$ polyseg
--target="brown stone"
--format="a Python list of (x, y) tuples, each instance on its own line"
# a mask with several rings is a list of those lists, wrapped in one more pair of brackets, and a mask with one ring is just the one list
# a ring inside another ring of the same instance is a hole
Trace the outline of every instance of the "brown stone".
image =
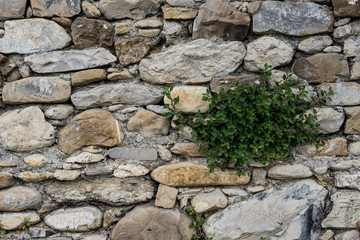
[(109, 47), (113, 45), (113, 40), (114, 30), (111, 24), (103, 20), (85, 19), (77, 19), (72, 23), (71, 28), (71, 33), (73, 40), (75, 46), (79, 48), (84, 48), (97, 46), (104, 47)]
[(176, 143), (170, 150), (171, 152), (176, 154), (179, 155), (187, 157), (202, 157), (207, 155), (204, 153), (199, 152), (199, 147), (197, 144), (193, 143)]
[(24, 162), (31, 166), (32, 167), (37, 168), (41, 168), (48, 164), (49, 162), (49, 161), (44, 155), (40, 154), (33, 154), (24, 158)]
[(292, 68), (293, 73), (297, 75), (297, 76), (306, 80), (311, 83), (334, 82), (339, 76), (341, 80), (349, 78), (349, 68), (348, 64), (347, 59), (344, 55), (340, 54), (332, 53), (324, 53), (322, 54), (317, 54), (310, 57), (296, 60)]
[(72, 75), (71, 82), (72, 86), (78, 86), (87, 85), (91, 83), (103, 80), (107, 79), (106, 78), (106, 71), (103, 69), (88, 69), (90, 70), (85, 70), (78, 72), (77, 72)]
[(62, 26), (68, 28), (71, 26), (72, 22), (72, 20), (68, 18), (59, 17), (55, 17), (51, 19), (56, 22)]
[(122, 80), (131, 79), (135, 77), (130, 73), (128, 69), (124, 69), (123, 71), (118, 72), (114, 72), (108, 75), (107, 74), (107, 79), (113, 81), (118, 80)]
[(159, 167), (151, 173), (151, 177), (156, 181), (162, 184), (170, 186), (185, 187), (205, 186), (238, 185), (246, 184), (250, 181), (250, 177), (246, 174), (243, 176), (237, 176), (235, 170), (231, 170), (221, 171), (220, 169), (216, 169), (210, 174), (209, 169), (206, 165), (198, 165), (188, 162), (183, 162), (181, 163), (172, 164)]
[(351, 75), (351, 79), (352, 81), (356, 80), (360, 80), (360, 62), (354, 62), (353, 67), (352, 65)]
[(10, 0), (12, 1), (6, 0), (0, 0), (0, 20), (24, 18), (25, 11), (26, 7), (27, 0)]
[(85, 146), (94, 145), (109, 147), (118, 145), (123, 140), (124, 136), (120, 126), (117, 120), (112, 116), (110, 112), (104, 110), (96, 109), (92, 109), (83, 112), (75, 116), (60, 132), (60, 136), (58, 144), (60, 150), (67, 154), (71, 154)]
[(155, 202), (155, 206), (166, 208), (172, 208), (175, 206), (176, 202), (176, 198), (178, 193), (178, 189), (173, 187), (165, 186), (167, 185), (160, 184), (158, 188), (158, 189)]
[(229, 90), (235, 83), (243, 84), (248, 84), (252, 85), (261, 83), (260, 75), (256, 74), (249, 73), (245, 73), (238, 76), (229, 76), (223, 77), (213, 78), (210, 83), (210, 87), (211, 91), (216, 93), (220, 93), (220, 90), (223, 88), (225, 92)]
[(147, 137), (152, 137), (158, 135), (167, 135), (169, 131), (170, 125), (170, 119), (168, 118), (163, 117), (150, 111), (143, 109), (142, 109), (133, 116), (129, 121), (127, 127), (128, 131), (137, 132), (139, 132), (142, 136)]
[(41, 173), (31, 172), (20, 172), (17, 177), (23, 181), (26, 182), (32, 182), (36, 183), (47, 180), (55, 178), (54, 177), (54, 173), (48, 172)]
[(155, 37), (159, 35), (161, 31), (161, 29), (140, 29), (138, 30), (138, 34), (139, 36), (148, 37)]
[(15, 211), (20, 211), (30, 209), (32, 209), (42, 202), (42, 197), (40, 192), (34, 189), (26, 187), (19, 186), (15, 186), (15, 187), (8, 188), (0, 191), (0, 211), (10, 212)]
[(183, 82), (187, 85), (194, 85), (206, 83), (210, 82), (212, 79), (212, 77), (205, 77), (201, 78), (194, 78), (186, 80)]
[(345, 128), (344, 133), (347, 134), (360, 134), (360, 107), (346, 107), (348, 108), (344, 108), (346, 117)]
[(353, 82), (337, 82), (335, 83), (323, 83), (317, 86), (320, 96), (320, 91), (323, 90), (327, 92), (328, 92), (330, 87), (334, 90), (334, 95), (330, 96), (332, 100), (327, 101), (325, 105), (338, 106), (360, 105), (360, 84)]
[(248, 14), (237, 10), (227, 2), (223, 0), (207, 0), (206, 3), (201, 5), (198, 15), (194, 20), (193, 29), (193, 39), (204, 38), (210, 38), (214, 36), (221, 38), (225, 40), (243, 40), (246, 36), (248, 32), (250, 25), (250, 18)]
[(16, 179), (14, 178), (12, 174), (5, 172), (0, 172), (0, 188), (4, 188), (14, 185), (16, 183)]
[(308, 144), (302, 147), (302, 148), (298, 150), (303, 154), (307, 156), (346, 156), (348, 155), (347, 148), (347, 140), (341, 137), (338, 137), (328, 140), (325, 141), (325, 145), (316, 150), (316, 148), (314, 144)]
[(34, 16), (41, 17), (51, 17), (55, 16), (64, 17), (72, 17), (80, 13), (81, 11), (80, 2), (82, 1), (78, 0), (54, 1), (42, 0), (41, 0), (32, 0), (30, 1)]
[(6, 79), (8, 82), (12, 82), (17, 80), (21, 78), (22, 76), (18, 68), (14, 69), (6, 78)]
[(116, 35), (119, 35), (124, 34), (130, 31), (131, 29), (131, 27), (129, 23), (116, 23), (115, 27), (115, 31)]
[(15, 62), (12, 59), (5, 57), (0, 65), (0, 71), (2, 75), (7, 76), (17, 67)]
[(85, 1), (83, 1), (82, 4), (81, 4), (84, 15), (89, 18), (99, 18), (101, 15), (101, 13), (99, 9), (89, 2)]
[(334, 13), (335, 17), (360, 17), (360, 2), (351, 0), (332, 0), (332, 4), (334, 9)]
[(187, 20), (194, 19), (196, 16), (198, 12), (198, 10), (183, 8), (164, 8), (162, 9), (163, 11), (164, 19), (170, 19), (183, 20)]

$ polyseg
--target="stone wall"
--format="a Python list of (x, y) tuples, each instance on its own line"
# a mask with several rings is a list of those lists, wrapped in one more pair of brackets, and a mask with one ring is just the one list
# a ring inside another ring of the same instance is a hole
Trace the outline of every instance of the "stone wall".
[[(360, 78), (360, 2), (352, 0), (277, 1), (171, 0), (144, 0), (134, 1), (112, 0), (89, 1), (75, 0), (0, 0), (0, 199), (0, 218), (2, 226), (7, 232), (0, 239), (51, 239), (142, 240), (190, 239), (194, 231), (188, 227), (191, 220), (184, 210), (190, 203), (205, 217), (204, 232), (215, 240), (249, 239), (300, 240), (319, 239), (351, 240), (360, 239), (355, 225), (360, 219), (360, 160), (360, 86), (357, 82)], [(265, 166), (249, 161), (245, 176), (237, 177), (234, 170), (208, 172), (205, 159), (191, 139), (189, 128), (181, 133), (164, 115), (162, 88), (167, 84), (175, 85), (174, 93), (180, 94), (179, 108), (186, 112), (206, 111), (208, 105), (200, 99), (207, 89), (216, 92), (237, 82), (256, 82), (259, 78), (257, 71), (266, 62), (275, 68), (268, 84), (273, 85), (286, 72), (292, 72), (299, 85), (305, 85), (311, 96), (317, 97), (318, 91), (332, 87), (336, 93), (331, 101), (318, 109), (318, 121), (322, 132), (331, 137), (322, 148), (316, 149), (313, 145), (305, 144), (294, 151), (293, 157), (285, 162), (275, 162)], [(15, 231), (24, 224), (25, 217), (32, 226), (26, 231)]]

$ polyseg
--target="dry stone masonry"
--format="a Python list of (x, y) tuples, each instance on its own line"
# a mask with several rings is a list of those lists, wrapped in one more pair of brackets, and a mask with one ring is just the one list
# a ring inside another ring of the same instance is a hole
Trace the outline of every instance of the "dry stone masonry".
[[(360, 202), (360, 84), (360, 0), (257, 1), (241, 0), (0, 0), (0, 230), (6, 231), (0, 239), (89, 240), (190, 240), (194, 232), (189, 226), (192, 220), (185, 210), (190, 204), (205, 218), (204, 233), (215, 240), (269, 239), (274, 240), (359, 240)], [(231, 166), (224, 171), (217, 169), (210, 174), (205, 157), (191, 138), (191, 130), (188, 126), (181, 133), (172, 120), (162, 115), (170, 111), (163, 106), (171, 101), (162, 94), (164, 86), (173, 85), (172, 97), (181, 96), (177, 108), (188, 114), (207, 111), (210, 103), (201, 99), (208, 90), (213, 94), (229, 90), (234, 83), (267, 84), (273, 89), (285, 73), (292, 73), (296, 85), (305, 87), (309, 91), (306, 102), (319, 98), (322, 90), (334, 89), (334, 96), (323, 106), (315, 106), (321, 133), (328, 137), (322, 147), (307, 143), (298, 146), (288, 160), (264, 165), (252, 160), (244, 167), (245, 175), (239, 177)], [(265, 82), (258, 76), (259, 69), (266, 63), (271, 65), (273, 74)], [(25, 223), (31, 224), (28, 230), (18, 231)]]

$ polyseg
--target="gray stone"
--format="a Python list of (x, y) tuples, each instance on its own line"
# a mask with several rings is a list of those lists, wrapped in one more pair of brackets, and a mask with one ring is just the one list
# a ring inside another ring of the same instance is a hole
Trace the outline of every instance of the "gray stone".
[(35, 212), (31, 211), (32, 212), (7, 213), (0, 213), (0, 219), (1, 225), (2, 223), (1, 229), (8, 230), (18, 230), (24, 223), (24, 219), (27, 218), (29, 219), (28, 223), (32, 225), (37, 223), (41, 221), (39, 215)]
[(172, 159), (172, 155), (171, 151), (168, 150), (168, 149), (161, 145), (158, 145), (156, 146), (159, 154), (160, 159), (163, 161), (171, 161)]
[(326, 105), (335, 106), (340, 106), (359, 105), (360, 103), (360, 85), (354, 82), (339, 82), (335, 83), (323, 83), (317, 86), (318, 87), (318, 91), (325, 90), (327, 93), (330, 87), (333, 89), (334, 93), (331, 97), (332, 100), (326, 102)]
[(351, 19), (352, 18), (340, 18), (339, 20), (334, 23), (334, 27), (337, 27), (345, 25), (349, 23)]
[(333, 42), (331, 38), (332, 37), (326, 36), (313, 36), (315, 37), (311, 37), (304, 40), (299, 43), (298, 48), (301, 52), (302, 51), (307, 54), (311, 54), (316, 52), (320, 52), (321, 51), (332, 44)]
[(83, 152), (78, 155), (70, 157), (65, 160), (65, 162), (70, 163), (79, 163), (83, 164), (88, 163), (95, 163), (100, 161), (104, 159), (105, 157), (101, 154), (95, 154), (87, 152)]
[(193, 0), (166, 0), (166, 4), (167, 2), (170, 6), (179, 7), (193, 7), (195, 5), (195, 1)]
[(163, 32), (165, 36), (166, 40), (166, 44), (167, 46), (177, 42), (182, 41), (180, 40), (186, 38), (189, 36), (189, 32), (187, 28), (185, 26), (178, 22), (174, 21), (164, 21)]
[(346, 231), (342, 233), (335, 235), (334, 239), (337, 240), (360, 240), (359, 231), (357, 230), (349, 230), (351, 231)]
[(179, 44), (169, 48), (159, 53), (152, 54), (148, 57), (141, 60), (139, 68), (141, 80), (156, 84), (161, 84), (172, 83), (177, 81), (203, 77), (214, 76), (214, 77), (225, 76), (236, 70), (241, 63), (245, 55), (246, 51), (243, 43), (237, 41), (216, 43), (212, 41), (204, 39), (198, 39), (185, 44)]
[(30, 66), (32, 70), (38, 73), (44, 73), (63, 72), (79, 70), (104, 66), (116, 61), (116, 57), (107, 50), (103, 48), (97, 48), (95, 49), (76, 50), (60, 51), (55, 51), (53, 52), (36, 54), (25, 57), (25, 62)]
[(334, 182), (336, 187), (341, 188), (349, 188), (353, 189), (360, 190), (360, 175), (358, 174), (346, 174), (340, 173), (342, 174), (336, 174), (335, 176), (335, 180)]
[(264, 170), (260, 168), (255, 168), (252, 173), (252, 184), (257, 185), (265, 185), (266, 183), (266, 178), (267, 172)]
[(351, 142), (353, 143), (349, 143), (348, 148), (349, 153), (350, 153), (357, 156), (360, 155), (360, 142)]
[(352, 81), (356, 80), (360, 80), (360, 62), (355, 62), (352, 67), (351, 74), (351, 79)]
[(0, 155), (0, 167), (14, 167), (18, 165), (19, 158), (18, 157), (14, 155), (7, 154), (5, 155)]
[(260, 2), (250, 3), (248, 7), (250, 13), (253, 14), (253, 25), (252, 29), (255, 34), (278, 33), (293, 36), (302, 36), (325, 32), (331, 32), (333, 28), (334, 17), (331, 11), (327, 7), (310, 2), (292, 2), (270, 1)]
[(26, 7), (27, 0), (10, 0), (12, 1), (6, 0), (0, 0), (0, 20), (15, 19), (20, 18), (24, 18), (25, 11)]
[(195, 207), (195, 211), (199, 213), (202, 213), (218, 209), (221, 209), (226, 207), (228, 203), (228, 199), (227, 198), (221, 190), (217, 189), (216, 190), (209, 193), (200, 193), (195, 196), (191, 201), (191, 205)]
[(328, 229), (319, 239), (320, 240), (329, 240), (334, 236), (334, 232)]
[(323, 52), (328, 53), (340, 53), (342, 52), (342, 48), (339, 46), (330, 46), (326, 48), (323, 50)]
[(171, 187), (161, 184), (159, 184), (155, 202), (155, 206), (166, 208), (174, 208), (175, 204), (176, 204), (176, 200), (178, 192), (178, 189), (173, 187)]
[(30, 227), (29, 230), (29, 234), (30, 232), (31, 237), (36, 238), (41, 238), (45, 237), (50, 236), (56, 233), (56, 231), (49, 228), (34, 227)]
[(258, 74), (250, 73), (242, 73), (241, 75), (237, 76), (229, 76), (213, 78), (210, 82), (210, 87), (211, 91), (216, 93), (220, 93), (220, 92), (223, 87), (224, 91), (229, 91), (227, 90), (231, 89), (232, 85), (236, 83), (242, 84), (243, 83), (251, 85), (258, 84), (262, 82), (259, 75)]
[(0, 52), (8, 54), (11, 53), (28, 54), (38, 52), (50, 51), (64, 48), (66, 46), (71, 42), (71, 38), (61, 26), (52, 21), (44, 19), (28, 19), (24, 20), (5, 21), (5, 36), (2, 38), (0, 38)]
[(171, 110), (167, 108), (164, 108), (164, 106), (158, 105), (148, 105), (147, 104), (146, 109), (160, 115), (164, 115), (166, 113), (171, 112)]
[(54, 105), (47, 109), (44, 114), (45, 114), (46, 117), (52, 119), (61, 120), (66, 119), (72, 112), (73, 114), (74, 108), (70, 105), (66, 105), (63, 104), (59, 105)]
[(348, 38), (344, 41), (344, 50), (343, 48), (344, 54), (348, 57), (359, 57), (360, 55), (360, 36), (352, 36)]
[(227, 196), (233, 197), (231, 196), (240, 196), (245, 197), (249, 195), (245, 190), (239, 188), (227, 187), (228, 188), (223, 188), (221, 189), (223, 193), (224, 192)]
[(76, 179), (81, 175), (81, 171), (79, 170), (62, 170), (57, 169), (54, 173), (54, 177), (58, 180), (65, 181), (72, 181)]
[(276, 179), (289, 179), (306, 178), (311, 177), (313, 174), (309, 168), (303, 165), (299, 164), (295, 164), (291, 165), (278, 165), (270, 168), (269, 172), (268, 173), (268, 177)]
[(135, 23), (135, 27), (143, 29), (141, 28), (160, 28), (164, 25), (163, 24), (162, 20), (158, 19), (144, 19), (146, 20), (141, 20)]
[(130, 148), (116, 147), (118, 148), (113, 148), (109, 150), (109, 157), (111, 158), (123, 160), (129, 160), (152, 161), (157, 160), (157, 151), (156, 149), (146, 148)]
[[(317, 111), (316, 115), (317, 119), (314, 124), (320, 124), (320, 132), (323, 133), (327, 134), (332, 133), (339, 131), (340, 128), (344, 122), (345, 118), (345, 114), (343, 112), (339, 112), (331, 108), (315, 108), (316, 112)], [(305, 114), (312, 114), (314, 115), (313, 111), (310, 109), (305, 112)]]
[(360, 161), (358, 160), (349, 160), (345, 161), (342, 161), (338, 163), (331, 166), (331, 169), (337, 171), (341, 171), (353, 169), (359, 169), (360, 167)]
[(278, 83), (280, 85), (284, 84), (284, 81), (283, 76), (287, 74), (291, 74), (292, 79), (294, 82), (298, 82), (298, 77), (294, 74), (288, 73), (290, 72), (286, 72), (279, 70), (272, 70), (272, 72), (271, 76), (268, 76), (267, 79), (266, 78), (269, 88), (274, 89), (276, 87), (276, 83)]
[(93, 88), (88, 90), (79, 91), (71, 95), (71, 100), (75, 107), (79, 109), (83, 109), (118, 104), (139, 105), (141, 106), (151, 104), (156, 104), (160, 102), (163, 97), (161, 93), (160, 89), (155, 89), (147, 87), (143, 85), (130, 83), (121, 83), (117, 84), (111, 84), (99, 86)]
[(338, 27), (335, 30), (334, 28), (333, 37), (339, 39), (348, 37), (352, 35), (352, 28), (350, 24), (347, 25)]
[(33, 209), (34, 208), (42, 202), (42, 197), (40, 192), (34, 189), (26, 187), (20, 186), (16, 186), (14, 187), (8, 188), (0, 191), (0, 211), (9, 212), (16, 212), (29, 209)]
[(246, 188), (247, 192), (251, 193), (255, 193), (260, 192), (265, 190), (265, 187), (261, 186), (249, 186)]
[(33, 12), (34, 15), (40, 17), (51, 17), (55, 16), (64, 17), (72, 17), (80, 13), (81, 10), (80, 5), (81, 0), (73, 0), (59, 1), (37, 0), (30, 0), (31, 5)]

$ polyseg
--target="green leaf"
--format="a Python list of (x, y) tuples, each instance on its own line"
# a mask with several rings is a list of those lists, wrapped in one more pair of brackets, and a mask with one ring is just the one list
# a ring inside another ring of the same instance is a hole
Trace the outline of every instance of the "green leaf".
[(172, 117), (173, 115), (174, 117), (174, 113), (172, 112), (168, 112), (164, 114), (163, 117), (168, 118)]
[(177, 104), (178, 103), (180, 99), (178, 95), (175, 99), (174, 97), (174, 104)]

